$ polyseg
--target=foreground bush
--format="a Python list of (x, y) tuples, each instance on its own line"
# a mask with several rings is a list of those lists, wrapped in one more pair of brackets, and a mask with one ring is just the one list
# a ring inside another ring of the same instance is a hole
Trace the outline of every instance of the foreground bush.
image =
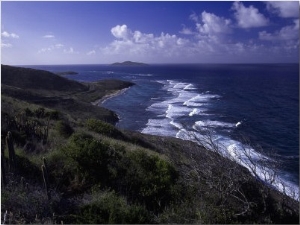
[(127, 188), (130, 193), (131, 197), (146, 205), (148, 209), (158, 211), (168, 204), (172, 199), (174, 188), (178, 177), (177, 173), (172, 165), (166, 161), (161, 159), (157, 156), (153, 155), (148, 155), (143, 151), (134, 151), (129, 153), (124, 166), (126, 165), (126, 173), (124, 178), (124, 182), (127, 186)]
[(121, 158), (120, 153), (123, 150), (114, 148), (107, 144), (99, 141), (95, 139), (90, 135), (82, 133), (77, 133), (72, 135), (68, 144), (68, 145), (63, 148), (64, 153), (69, 157), (74, 160), (77, 164), (77, 170), (92, 183), (96, 183), (100, 182), (105, 184), (109, 181), (111, 177), (110, 168), (115, 166), (117, 160)]
[(97, 133), (105, 135), (113, 138), (124, 139), (124, 135), (117, 129), (112, 125), (110, 124), (97, 119), (89, 119), (86, 121), (86, 125), (88, 129)]
[(144, 150), (125, 151), (125, 147), (117, 145), (113, 146), (107, 143), (97, 140), (90, 135), (82, 133), (77, 133), (72, 135), (67, 146), (63, 149), (66, 155), (76, 162), (77, 166), (77, 171), (92, 184), (100, 184), (104, 187), (110, 187), (122, 194), (128, 196), (128, 200), (133, 203), (140, 203), (146, 206), (150, 211), (161, 211), (173, 198), (176, 184), (178, 176), (177, 172), (171, 164), (155, 155), (148, 155)]
[(113, 191), (111, 192), (104, 192), (96, 193), (91, 196), (91, 200), (83, 205), (80, 209), (79, 215), (77, 218), (77, 223), (94, 224), (106, 224), (135, 223), (133, 224), (149, 223), (151, 222), (151, 218), (149, 214), (145, 208), (141, 206), (136, 204), (128, 205), (125, 198), (119, 196)]
[(74, 131), (73, 129), (68, 122), (64, 121), (58, 121), (56, 124), (56, 129), (60, 135), (66, 138), (68, 138)]

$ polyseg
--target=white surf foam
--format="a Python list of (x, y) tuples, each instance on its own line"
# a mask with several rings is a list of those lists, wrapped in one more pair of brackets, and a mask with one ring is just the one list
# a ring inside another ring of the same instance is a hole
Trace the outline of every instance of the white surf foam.
[(170, 125), (171, 120), (168, 118), (165, 118), (161, 119), (149, 119), (147, 124), (145, 128), (141, 130), (142, 133), (153, 134), (153, 135), (166, 136), (172, 136), (172, 137), (176, 136), (176, 132), (177, 132), (171, 124)]
[(187, 106), (194, 106), (194, 107), (206, 105), (204, 104), (207, 103), (212, 99), (219, 98), (221, 97), (219, 95), (203, 94), (196, 94), (198, 95), (194, 96), (191, 98), (185, 101), (183, 104)]
[(200, 114), (201, 110), (197, 108), (194, 108), (189, 114), (189, 116), (198, 115)]
[[(175, 122), (173, 120), (169, 123), (178, 129), (180, 130), (184, 128), (183, 127), (181, 123)], [(177, 135), (177, 134), (176, 133), (176, 135)]]
[(171, 118), (177, 118), (183, 116), (187, 116), (189, 114), (190, 110), (190, 109), (186, 107), (180, 106), (173, 104), (168, 104), (168, 108), (166, 112), (166, 117), (173, 119)]
[(202, 121), (196, 121), (193, 127), (193, 129), (200, 131), (204, 129), (202, 128), (215, 128), (219, 127), (224, 128), (231, 128), (235, 127), (235, 124), (231, 123), (216, 121), (209, 120), (206, 120)]
[(268, 183), (280, 191), (284, 192), (295, 199), (299, 200), (299, 187), (280, 177), (273, 178), (271, 169), (267, 167), (263, 167), (260, 163), (263, 161), (267, 161), (271, 162), (271, 159), (259, 153), (249, 146), (243, 145), (241, 142), (233, 140), (228, 137), (217, 135), (215, 129), (217, 128), (234, 129), (242, 125), (242, 121), (235, 123), (230, 123), (213, 120), (196, 121), (192, 127), (194, 130), (186, 130), (188, 129), (175, 119), (181, 116), (185, 116), (204, 115), (205, 107), (208, 104), (214, 99), (220, 99), (221, 96), (212, 94), (208, 91), (204, 93), (200, 94), (194, 91), (195, 90), (193, 84), (192, 84), (170, 80), (165, 81), (157, 81), (164, 85), (163, 89), (171, 93), (173, 96), (166, 100), (152, 99), (158, 101), (153, 104), (147, 109), (156, 113), (162, 116), (162, 119), (158, 118), (154, 119), (149, 119), (147, 125), (142, 131), (142, 133), (155, 134), (155, 135), (176, 137), (185, 140), (190, 140), (196, 142), (200, 142), (208, 149), (212, 148), (210, 145), (200, 140), (205, 140), (206, 136), (200, 133), (211, 130), (213, 135), (212, 140), (219, 147), (220, 154), (231, 159), (248, 168), (251, 173), (258, 178)]
[(197, 89), (193, 84), (189, 84), (185, 86), (184, 89), (185, 90), (193, 90)]
[(238, 124), (237, 122), (235, 126), (237, 127), (241, 125), (242, 123), (242, 121), (239, 121)]

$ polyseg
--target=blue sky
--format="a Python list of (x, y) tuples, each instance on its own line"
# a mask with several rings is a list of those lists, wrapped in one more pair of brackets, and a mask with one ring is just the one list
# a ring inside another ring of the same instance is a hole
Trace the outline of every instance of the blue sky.
[(145, 2), (116, 2), (112, 1), (106, 2), (99, 1), (85, 2), (72, 1), (68, 2), (21, 2), (1, 1), (1, 63), (12, 65), (65, 64), (104, 64), (127, 60), (151, 63), (280, 63), (299, 62), (299, 1), (289, 2), (253, 2), (249, 1), (241, 2), (207, 2), (203, 1), (179, 2), (170, 1), (166, 2), (157, 1)]

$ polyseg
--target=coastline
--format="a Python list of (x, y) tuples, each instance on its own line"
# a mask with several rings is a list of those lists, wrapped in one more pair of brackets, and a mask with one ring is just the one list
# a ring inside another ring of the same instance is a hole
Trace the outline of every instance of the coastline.
[(93, 102), (90, 103), (93, 105), (98, 106), (102, 104), (109, 99), (120, 95), (124, 93), (126, 90), (130, 88), (131, 87), (127, 87), (119, 90), (114, 91), (111, 93), (105, 95), (101, 98)]

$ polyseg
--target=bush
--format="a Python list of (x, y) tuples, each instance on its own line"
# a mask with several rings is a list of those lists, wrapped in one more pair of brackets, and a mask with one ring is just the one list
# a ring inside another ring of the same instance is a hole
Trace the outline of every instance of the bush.
[(48, 112), (47, 113), (46, 111), (45, 116), (51, 118), (49, 119), (58, 120), (59, 118), (59, 116), (60, 112), (56, 110)]
[(106, 183), (110, 178), (110, 168), (115, 166), (116, 162), (121, 156), (120, 154), (122, 149), (113, 148), (109, 145), (101, 142), (95, 139), (90, 135), (82, 133), (77, 133), (72, 135), (68, 144), (63, 150), (68, 157), (72, 158), (76, 162), (78, 166), (78, 170), (85, 176), (89, 178), (89, 180), (96, 182), (102, 182)]
[(132, 198), (146, 205), (148, 209), (153, 210), (159, 210), (163, 209), (165, 205), (169, 203), (172, 199), (174, 187), (175, 187), (178, 175), (175, 169), (171, 164), (157, 156), (152, 155), (148, 155), (143, 151), (135, 151), (129, 153), (125, 163), (123, 164), (126, 168), (126, 174), (124, 178), (125, 180), (124, 182), (129, 190)]
[(104, 122), (100, 120), (96, 119), (89, 119), (86, 121), (86, 125), (88, 129), (97, 133), (105, 135), (111, 137), (121, 139), (119, 138), (123, 139), (125, 138), (122, 132), (121, 132), (112, 125)]
[(25, 115), (29, 117), (33, 116), (34, 114), (29, 108), (25, 108), (24, 112), (25, 110)]
[(107, 193), (97, 194), (99, 196), (95, 196), (90, 203), (83, 206), (80, 210), (79, 217), (78, 215), (77, 223), (94, 224), (103, 224), (101, 223), (109, 224), (132, 223), (136, 224), (147, 223), (151, 222), (149, 214), (144, 207), (135, 204), (131, 205), (128, 205), (123, 197), (120, 197), (113, 192), (105, 192)]
[(43, 118), (45, 113), (45, 108), (41, 107), (40, 107), (34, 111), (35, 116), (38, 118)]
[(56, 128), (60, 135), (61, 135), (66, 138), (70, 137), (74, 131), (73, 129), (68, 122), (64, 121), (58, 121), (56, 125)]

